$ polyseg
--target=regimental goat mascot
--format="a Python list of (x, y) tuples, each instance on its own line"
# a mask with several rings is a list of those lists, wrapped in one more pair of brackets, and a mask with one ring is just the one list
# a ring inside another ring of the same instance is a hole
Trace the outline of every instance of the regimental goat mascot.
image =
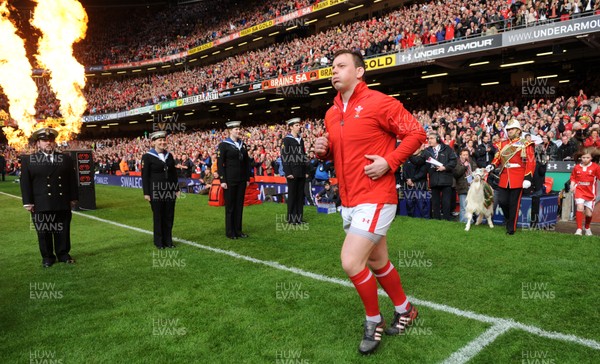
[(480, 225), (484, 217), (486, 218), (490, 228), (494, 227), (492, 219), (493, 215), (494, 192), (492, 188), (484, 179), (485, 169), (479, 168), (473, 172), (473, 180), (468, 191), (466, 201), (466, 213), (465, 217), (467, 220), (465, 231), (469, 231), (471, 226), (471, 222), (474, 214), (478, 214), (476, 225)]

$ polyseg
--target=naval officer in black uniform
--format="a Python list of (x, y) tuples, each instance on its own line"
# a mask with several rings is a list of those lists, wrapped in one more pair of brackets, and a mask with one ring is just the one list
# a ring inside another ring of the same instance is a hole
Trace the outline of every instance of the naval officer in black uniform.
[(249, 157), (247, 149), (240, 137), (240, 121), (233, 121), (225, 123), (229, 131), (229, 136), (218, 145), (217, 162), (218, 172), (224, 192), (226, 221), (225, 222), (226, 230), (226, 236), (230, 239), (245, 238), (249, 236), (242, 232), (242, 221), (245, 192), (250, 176), (250, 168)]
[(159, 249), (170, 248), (174, 248), (172, 240), (172, 230), (174, 221), (175, 203), (177, 197), (179, 197), (179, 187), (174, 157), (166, 149), (166, 131), (159, 131), (149, 134), (154, 147), (142, 156), (142, 182), (144, 197), (150, 203), (153, 213), (153, 218), (154, 244)]
[(70, 255), (70, 224), (72, 216), (71, 209), (76, 206), (78, 198), (78, 181), (74, 163), (70, 156), (56, 151), (56, 138), (59, 132), (50, 128), (42, 128), (33, 133), (31, 139), (36, 144), (37, 152), (28, 156), (22, 156), (22, 169), (20, 184), (24, 208), (32, 214), (33, 224), (37, 232), (40, 252), (42, 256), (42, 267), (51, 267), (57, 260), (69, 264), (76, 262)]
[(290, 133), (283, 140), (283, 146), (281, 152), (282, 163), (288, 186), (287, 213), (287, 222), (290, 224), (300, 224), (304, 223), (303, 218), (304, 196), (305, 182), (308, 175), (308, 171), (307, 167), (308, 163), (304, 142), (300, 135), (300, 118), (294, 118), (287, 121), (287, 123), (290, 128)]

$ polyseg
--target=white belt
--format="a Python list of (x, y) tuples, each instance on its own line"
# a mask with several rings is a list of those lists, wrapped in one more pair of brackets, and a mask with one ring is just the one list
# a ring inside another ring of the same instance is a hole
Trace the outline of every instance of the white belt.
[(578, 185), (584, 186), (588, 186), (592, 184), (589, 182), (579, 182)]
[(522, 166), (520, 164), (512, 163), (507, 163), (505, 166), (505, 168), (517, 168)]

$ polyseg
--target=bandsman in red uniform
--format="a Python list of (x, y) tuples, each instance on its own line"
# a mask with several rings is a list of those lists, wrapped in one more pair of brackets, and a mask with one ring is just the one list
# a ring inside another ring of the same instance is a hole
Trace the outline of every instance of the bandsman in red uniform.
[(490, 171), (495, 168), (500, 168), (500, 173), (498, 202), (503, 212), (506, 223), (506, 233), (512, 236), (515, 232), (523, 189), (528, 189), (531, 185), (536, 163), (535, 158), (534, 143), (527, 140), (521, 137), (522, 129), (518, 120), (513, 119), (506, 124), (506, 129), (508, 136), (508, 140), (502, 141), (495, 145), (498, 151), (495, 156), (491, 165), (486, 168)]

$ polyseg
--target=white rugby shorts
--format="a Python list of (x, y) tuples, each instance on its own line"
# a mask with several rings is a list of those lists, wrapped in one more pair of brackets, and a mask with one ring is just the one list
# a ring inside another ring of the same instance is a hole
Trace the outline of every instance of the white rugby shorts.
[(595, 202), (596, 201), (592, 200), (587, 201), (582, 198), (576, 198), (575, 201), (576, 204), (583, 204), (585, 208), (586, 207), (592, 210), (592, 211), (594, 210)]
[(346, 233), (353, 233), (364, 236), (377, 243), (381, 237), (385, 236), (395, 217), (397, 209), (397, 204), (380, 204), (366, 203), (360, 204), (354, 207), (348, 207), (342, 206), (341, 214), (343, 221), (343, 227)]

